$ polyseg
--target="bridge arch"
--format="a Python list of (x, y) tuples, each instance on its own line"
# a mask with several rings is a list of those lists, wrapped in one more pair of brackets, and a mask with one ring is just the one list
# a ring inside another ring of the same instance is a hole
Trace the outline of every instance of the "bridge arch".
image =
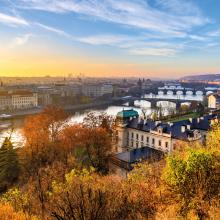
[(198, 95), (203, 95), (203, 91), (199, 90), (198, 91), (197, 90), (195, 94)]
[(187, 91), (186, 90), (186, 95), (193, 95), (193, 91), (189, 91), (191, 90)]
[(168, 90), (167, 93), (167, 95), (173, 95), (175, 93), (171, 90)]
[(164, 91), (159, 90), (158, 93), (158, 95), (164, 95)]
[(212, 91), (208, 91), (207, 90), (206, 95), (212, 94), (214, 92)]
[(176, 103), (171, 101), (166, 100), (168, 101), (162, 101), (158, 100), (157, 102), (156, 100), (156, 106), (159, 107), (163, 107), (161, 108), (165, 107), (166, 108), (167, 107), (176, 108)]
[(175, 92), (177, 93), (175, 94), (179, 95), (183, 95), (183, 91), (181, 90), (179, 90)]
[(141, 107), (150, 108), (152, 103), (150, 102), (152, 101), (142, 100), (135, 100), (134, 102), (134, 106), (139, 107)]

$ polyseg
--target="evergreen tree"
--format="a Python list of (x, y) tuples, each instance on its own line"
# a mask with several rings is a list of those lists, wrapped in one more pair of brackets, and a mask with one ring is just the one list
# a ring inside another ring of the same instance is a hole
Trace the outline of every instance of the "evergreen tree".
[(9, 186), (18, 178), (19, 170), (19, 165), (18, 156), (9, 138), (6, 137), (0, 149), (0, 191), (1, 189), (5, 189)]

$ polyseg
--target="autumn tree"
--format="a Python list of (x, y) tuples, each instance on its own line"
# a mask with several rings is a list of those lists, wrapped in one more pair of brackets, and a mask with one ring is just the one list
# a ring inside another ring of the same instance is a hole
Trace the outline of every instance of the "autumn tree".
[(181, 104), (180, 111), (182, 113), (187, 113), (188, 112), (190, 108), (189, 105), (185, 104), (183, 104), (182, 106)]
[(51, 196), (51, 207), (50, 211), (52, 216), (56, 219), (82, 219), (86, 220), (95, 219), (112, 220), (135, 219), (147, 219), (154, 216), (156, 209), (156, 204), (154, 201), (155, 195), (150, 186), (147, 182), (143, 182), (137, 181), (131, 178), (128, 180), (124, 180), (114, 176), (100, 176), (90, 171), (84, 169), (82, 170), (74, 170), (66, 175), (66, 181), (62, 183), (53, 183), (53, 190)]
[(60, 108), (50, 106), (43, 110), (43, 112), (37, 115), (28, 117), (25, 121), (24, 127), (23, 128), (23, 132), (26, 139), (25, 145), (20, 151), (21, 160), (23, 164), (23, 167), (30, 177), (39, 167), (50, 164), (59, 159), (62, 155), (62, 149), (59, 144), (59, 137), (61, 129), (63, 128), (66, 122), (67, 116)]
[(74, 155), (76, 155), (76, 160), (81, 161), (88, 166), (92, 166), (98, 170), (96, 171), (106, 172), (108, 168), (107, 163), (108, 157), (111, 152), (112, 148), (111, 138), (108, 132), (104, 128), (98, 127), (91, 127), (93, 128), (78, 126), (80, 125), (74, 125), (68, 127), (63, 130), (62, 135), (62, 139), (64, 144), (68, 150), (70, 152)]
[(31, 220), (38, 220), (38, 218), (34, 216), (28, 216), (27, 218), (27, 215), (21, 211), (16, 212), (10, 204), (6, 203), (4, 203), (0, 202), (0, 219), (3, 220), (28, 220), (26, 219)]
[(173, 201), (179, 203), (179, 211), (181, 215), (186, 216), (192, 210), (198, 218), (201, 219), (208, 215), (208, 212), (210, 208), (210, 204), (216, 200), (218, 200), (218, 198), (220, 187), (219, 183), (220, 179), (220, 175), (219, 171), (220, 167), (220, 158), (204, 149), (192, 150), (192, 148), (183, 159), (179, 155), (171, 156), (167, 157), (167, 164), (164, 175), (164, 179), (167, 187), (167, 190), (171, 193)]
[(206, 144), (208, 148), (216, 151), (219, 151), (220, 143), (220, 122), (216, 123), (215, 122), (212, 126), (211, 130), (208, 132), (207, 137)]
[(86, 128), (82, 134), (81, 139), (81, 147), (83, 147), (84, 148), (86, 153), (87, 159), (90, 165), (97, 169), (97, 171), (106, 172), (108, 168), (107, 165), (108, 160), (107, 162), (108, 157), (111, 152), (111, 139), (109, 135), (105, 129), (101, 128)]
[(115, 124), (114, 119), (113, 117), (104, 112), (99, 113), (95, 112), (91, 112), (87, 114), (83, 120), (83, 124), (85, 127), (92, 128), (96, 128), (100, 127), (104, 129), (110, 134), (114, 133), (113, 132), (114, 124)]
[(12, 184), (17, 180), (19, 173), (19, 164), (18, 157), (16, 151), (13, 146), (9, 138), (6, 137), (0, 149), (0, 190), (3, 190)]

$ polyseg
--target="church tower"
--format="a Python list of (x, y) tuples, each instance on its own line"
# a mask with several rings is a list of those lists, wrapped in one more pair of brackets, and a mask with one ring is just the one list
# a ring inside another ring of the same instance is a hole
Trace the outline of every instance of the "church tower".
[(128, 110), (124, 110), (123, 108), (123, 110), (117, 113), (116, 120), (115, 137), (116, 135), (116, 144), (119, 152), (125, 151), (128, 145), (128, 137), (127, 126), (129, 122), (130, 121), (134, 118), (140, 117), (139, 116), (138, 112), (132, 109)]

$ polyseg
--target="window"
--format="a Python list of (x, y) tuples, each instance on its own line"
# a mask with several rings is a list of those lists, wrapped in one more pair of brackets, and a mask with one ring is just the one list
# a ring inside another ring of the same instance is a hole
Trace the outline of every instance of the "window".
[(167, 149), (168, 147), (168, 142), (165, 142), (165, 145)]
[(149, 143), (149, 137), (147, 137), (146, 140), (147, 143)]
[(136, 134), (136, 138), (138, 141), (139, 136), (140, 135)]
[(131, 145), (133, 148), (133, 142), (132, 140)]
[(158, 143), (159, 146), (161, 146), (161, 140), (159, 140)]
[(138, 141), (136, 144), (136, 148), (138, 148)]
[(141, 141), (145, 140), (144, 139), (143, 134), (141, 137)]
[(153, 146), (155, 143), (155, 139), (153, 137), (152, 142)]
[(132, 131), (131, 135), (132, 139), (134, 137), (134, 133)]

